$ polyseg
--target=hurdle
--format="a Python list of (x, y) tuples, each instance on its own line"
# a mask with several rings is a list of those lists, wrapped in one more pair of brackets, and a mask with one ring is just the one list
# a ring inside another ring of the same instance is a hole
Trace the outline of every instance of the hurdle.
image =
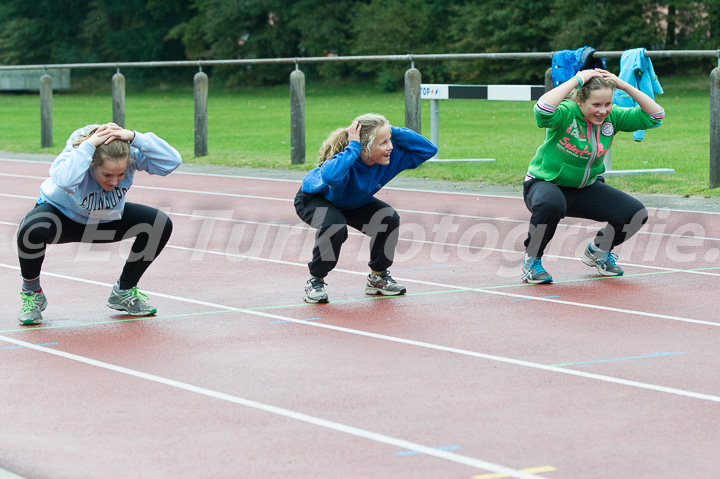
[[(500, 101), (537, 101), (545, 92), (545, 87), (541, 85), (462, 85), (440, 84), (421, 84), (421, 99), (430, 100), (430, 139), (435, 145), (439, 145), (439, 100), (466, 99)], [(438, 162), (494, 162), (497, 160), (490, 158), (466, 159), (439, 159), (439, 152), (429, 161)]]
[[(546, 87), (542, 85), (462, 85), (440, 84), (421, 84), (421, 99), (430, 100), (430, 139), (437, 147), (439, 143), (439, 100), (468, 99), (499, 101), (537, 101), (546, 91)], [(674, 174), (676, 170), (669, 168), (636, 169), (620, 170), (612, 170), (611, 149), (609, 149), (604, 158), (605, 170), (602, 176), (625, 176), (643, 174)], [(468, 159), (439, 159), (439, 149), (437, 154), (428, 161), (439, 162), (494, 162), (497, 160), (490, 158)]]

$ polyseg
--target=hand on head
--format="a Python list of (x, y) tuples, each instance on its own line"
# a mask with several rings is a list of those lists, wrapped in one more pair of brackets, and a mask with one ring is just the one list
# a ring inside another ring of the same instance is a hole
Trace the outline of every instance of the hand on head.
[(598, 69), (589, 69), (585, 70), (581, 70), (575, 75), (581, 77), (584, 83), (594, 77), (602, 77), (604, 72), (609, 73), (604, 70)]
[(117, 139), (130, 142), (134, 139), (134, 132), (123, 128), (113, 122), (101, 125), (97, 129), (87, 140), (96, 147), (97, 147), (103, 144), (107, 144)]
[(354, 121), (346, 130), (348, 134), (348, 142), (355, 141), (360, 142), (360, 135), (362, 127), (358, 121)]
[(623, 90), (628, 85), (624, 81), (620, 79), (613, 73), (609, 71), (602, 69), (596, 69), (592, 70), (585, 70), (577, 73), (583, 78), (583, 82), (585, 82), (591, 78), (596, 77), (600, 77), (604, 79), (609, 80), (615, 84), (617, 88)]

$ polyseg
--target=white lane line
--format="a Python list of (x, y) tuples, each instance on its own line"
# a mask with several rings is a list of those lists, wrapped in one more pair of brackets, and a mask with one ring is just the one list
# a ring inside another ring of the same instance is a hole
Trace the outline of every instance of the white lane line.
[(482, 460), (446, 451), (352, 426), (328, 420), (291, 410), (243, 398), (182, 382), (69, 353), (55, 349), (52, 349), (0, 335), (0, 340), (99, 368), (176, 388), (215, 399), (232, 403), (343, 433), (396, 447), (401, 449), (418, 451), (434, 457), (480, 469), (508, 475), (510, 477), (521, 479), (537, 479), (542, 477)]
[[(677, 316), (620, 308), (561, 300), (550, 298), (546, 298), (514, 293), (509, 293), (481, 287), (477, 288), (399, 277), (395, 278), (403, 282), (419, 284), (447, 289), (462, 291), (468, 291), (515, 298), (528, 299), (584, 308), (659, 319), (663, 319), (688, 323), (719, 327), (720, 322), (707, 321)], [(198, 253), (272, 263), (303, 268), (307, 267), (307, 263), (293, 262), (284, 260), (252, 256), (242, 254), (186, 247), (168, 244), (165, 248)], [(356, 275), (363, 275), (367, 273), (337, 268), (332, 271)], [(656, 268), (665, 271), (672, 272), (693, 273), (693, 271), (680, 270), (669, 268)], [(19, 267), (0, 263), (0, 267), (19, 269)], [(562, 258), (575, 260), (575, 258), (561, 257)], [(68, 275), (67, 279), (75, 279)]]
[[(248, 194), (213, 192), (172, 188), (142, 186), (140, 185), (132, 185), (136, 189), (142, 189), (158, 191), (165, 191), (196, 194), (203, 196), (218, 196), (261, 200), (270, 201), (293, 202), (293, 198), (266, 197)], [(450, 217), (479, 220), (484, 220), (520, 224), (525, 224), (528, 220), (514, 219), (503, 217), (494, 217), (470, 215), (444, 212), (436, 212), (420, 210), (412, 210), (396, 208), (399, 213), (406, 213), (429, 216)], [(709, 237), (641, 230), (636, 235), (665, 237), (672, 238), (681, 238), (690, 239), (696, 241), (720, 241), (719, 237)], [(562, 226), (566, 229), (576, 229), (584, 231), (594, 231), (598, 229), (597, 224), (586, 225), (569, 223), (563, 223)], [(36, 199), (37, 197), (24, 196), (0, 193), (0, 196), (23, 199)], [(227, 221), (233, 218), (217, 218), (218, 220), (222, 219)], [(663, 209), (663, 211), (676, 211), (672, 210)], [(676, 210), (679, 212), (687, 212), (682, 210)], [(4, 176), (1, 172), (0, 176)]]
[[(720, 403), (720, 396), (717, 396), (647, 383), (591, 373), (587, 372), (542, 364), (451, 347), (364, 331), (339, 326), (293, 318), (276, 314), (241, 308), (237, 308), (230, 306), (148, 291), (144, 291), (146, 294), (184, 302), (212, 307), (230, 312), (232, 311), (279, 320), (366, 337), (434, 350), (456, 354), (557, 373), (649, 390)], [(113, 284), (78, 278), (66, 275), (44, 272), (43, 274), (70, 280), (105, 286), (109, 288)], [(15, 269), (20, 269), (9, 265), (0, 264), (0, 267)], [(527, 297), (520, 295), (509, 295), (516, 297), (524, 297), (530, 299), (539, 299), (534, 297)]]
[[(216, 217), (204, 215), (181, 213), (168, 211), (167, 214), (171, 216), (186, 217), (192, 219), (200, 219), (225, 222), (282, 228), (298, 229), (306, 231), (316, 231), (307, 226), (298, 219), (299, 225), (280, 224), (276, 222), (261, 222), (223, 217)], [(487, 251), (515, 254), (519, 257), (524, 253), (520, 251), (485, 246), (463, 245), (453, 243), (404, 238), (400, 237), (399, 242), (415, 243), (460, 248), (472, 250)], [(672, 272), (682, 272), (690, 274), (713, 276), (719, 276), (720, 274), (707, 271), (701, 271), (664, 267), (645, 264), (640, 264), (625, 262), (617, 262), (622, 266)], [(654, 235), (668, 237), (680, 237), (695, 240), (705, 240), (718, 241), (720, 238), (689, 236), (649, 232), (645, 233), (641, 232), (637, 234)], [(574, 261), (578, 258), (559, 255), (546, 254), (544, 258), (553, 258)], [(4, 196), (35, 200), (37, 197), (30, 197), (10, 195), (0, 193), (0, 197)], [(348, 235), (366, 238), (364, 234), (357, 232), (349, 231)], [(20, 223), (0, 222), (2, 224), (17, 227)], [(587, 228), (580, 225), (574, 225), (583, 228)], [(197, 252), (204, 252), (198, 248)], [(259, 260), (263, 258), (252, 258)]]
[(25, 477), (18, 475), (7, 470), (6, 469), (0, 468), (0, 479), (25, 479)]

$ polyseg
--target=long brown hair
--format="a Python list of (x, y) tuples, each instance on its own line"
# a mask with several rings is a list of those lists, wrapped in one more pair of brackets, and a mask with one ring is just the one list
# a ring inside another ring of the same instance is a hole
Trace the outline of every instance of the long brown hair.
[[(370, 150), (372, 146), (379, 128), (389, 124), (388, 120), (381, 114), (367, 113), (353, 119), (361, 125), (360, 137), (360, 141), (363, 150)], [(319, 151), (318, 162), (318, 166), (322, 166), (325, 161), (331, 158), (340, 152), (349, 144), (347, 131), (343, 128), (338, 128), (332, 132), (323, 143)]]
[[(130, 153), (129, 142), (123, 140), (115, 139), (109, 143), (100, 145), (96, 148), (91, 161), (91, 167), (95, 168), (101, 165), (106, 161), (113, 161), (127, 159), (129, 164), (136, 160)], [(93, 135), (101, 125), (89, 125), (83, 133), (75, 137), (72, 146), (76, 147)]]

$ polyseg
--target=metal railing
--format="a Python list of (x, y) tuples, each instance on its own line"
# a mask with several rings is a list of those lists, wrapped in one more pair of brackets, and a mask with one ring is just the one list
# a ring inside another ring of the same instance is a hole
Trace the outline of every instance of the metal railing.
[[(410, 62), (410, 67), (404, 76), (405, 110), (405, 126), (420, 133), (421, 127), (421, 112), (420, 95), (421, 73), (415, 66), (415, 61), (486, 60), (509, 60), (530, 59), (551, 61), (553, 52), (536, 52), (532, 53), (476, 53), (454, 54), (406, 54), (400, 55), (305, 57), (250, 59), (146, 62), (84, 63), (0, 66), (0, 71), (24, 70), (41, 68), (47, 72), (60, 68), (83, 69), (117, 69), (112, 79), (113, 121), (124, 126), (125, 100), (125, 82), (120, 68), (197, 67), (199, 71), (194, 78), (195, 116), (194, 128), (195, 156), (207, 156), (207, 116), (208, 80), (206, 74), (201, 71), (204, 66), (233, 66), (271, 64), (286, 64), (296, 66), (290, 75), (291, 105), (291, 164), (305, 163), (305, 78), (300, 68), (300, 64), (346, 62)], [(716, 58), (719, 65), (710, 72), (710, 126), (709, 188), (720, 187), (720, 50), (692, 50), (670, 51), (645, 51), (647, 58)], [(41, 113), (41, 146), (52, 146), (52, 77), (47, 73), (42, 76), (40, 83)], [(608, 58), (621, 58), (623, 51), (596, 51), (594, 55)], [(547, 81), (548, 75), (546, 71), (546, 89), (552, 88), (552, 82)]]

